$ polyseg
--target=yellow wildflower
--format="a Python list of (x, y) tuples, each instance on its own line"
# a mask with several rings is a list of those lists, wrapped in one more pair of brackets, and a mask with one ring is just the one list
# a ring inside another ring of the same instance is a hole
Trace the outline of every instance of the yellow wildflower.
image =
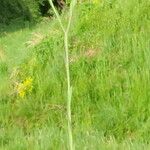
[(33, 79), (31, 77), (27, 77), (29, 78), (26, 78), (23, 82), (18, 84), (17, 89), (18, 95), (22, 98), (24, 98), (26, 94), (32, 91), (33, 85), (32, 87)]
[(33, 87), (32, 86), (33, 79), (30, 77), (26, 78), (27, 79), (23, 82), (23, 86), (30, 91), (31, 91)]
[(26, 94), (24, 90), (20, 90), (22, 91), (19, 91), (19, 96), (22, 98), (24, 98), (25, 94)]

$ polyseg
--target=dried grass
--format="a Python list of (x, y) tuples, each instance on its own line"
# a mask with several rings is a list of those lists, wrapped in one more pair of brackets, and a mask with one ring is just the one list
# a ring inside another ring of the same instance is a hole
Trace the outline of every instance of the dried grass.
[(40, 43), (42, 43), (40, 42), (44, 39), (44, 35), (43, 35), (40, 33), (33, 33), (32, 36), (31, 40), (26, 42), (25, 44), (26, 44), (28, 48), (34, 47)]

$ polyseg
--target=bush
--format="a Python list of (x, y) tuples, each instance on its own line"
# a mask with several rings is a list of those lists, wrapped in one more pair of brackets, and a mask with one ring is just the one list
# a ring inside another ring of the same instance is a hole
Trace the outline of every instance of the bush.
[(8, 24), (12, 19), (20, 18), (20, 17), (26, 20), (31, 20), (33, 18), (37, 18), (38, 14), (37, 16), (38, 9), (38, 5), (35, 1), (31, 0), (33, 1), (27, 0), (2, 0), (0, 7), (0, 23), (4, 23)]
[[(42, 9), (49, 9), (44, 12), (47, 13), (50, 8), (51, 7), (46, 5), (49, 5), (48, 0), (1, 0), (0, 11), (0, 23), (4, 23), (8, 24), (11, 20), (18, 18), (23, 18), (24, 20), (37, 21), (40, 17), (42, 12), (41, 11), (43, 10), (40, 10), (40, 6), (42, 6)], [(58, 7), (62, 8), (62, 4), (63, 0), (62, 1), (54, 0), (54, 4)]]

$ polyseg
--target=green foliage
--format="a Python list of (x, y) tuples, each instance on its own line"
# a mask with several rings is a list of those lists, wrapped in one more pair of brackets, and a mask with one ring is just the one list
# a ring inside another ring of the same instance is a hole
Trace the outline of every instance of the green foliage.
[[(76, 149), (105, 149), (129, 149), (138, 150), (149, 149), (150, 133), (150, 104), (149, 100), (150, 82), (150, 71), (149, 67), (150, 61), (149, 41), (150, 37), (149, 3), (146, 0), (142, 1), (137, 0), (127, 1), (114, 0), (116, 1), (105, 1), (98, 6), (94, 5), (85, 4), (78, 6), (74, 19), (76, 26), (73, 27), (70, 38), (70, 42), (71, 80), (73, 84), (73, 133), (76, 145)], [(67, 149), (66, 143), (67, 139), (66, 130), (66, 117), (65, 96), (64, 89), (66, 89), (65, 70), (63, 59), (64, 57), (62, 40), (62, 36), (59, 30), (57, 22), (54, 20), (49, 24), (45, 23), (38, 26), (38, 30), (34, 28), (31, 30), (27, 29), (9, 34), (1, 38), (0, 43), (6, 49), (8, 57), (6, 63), (8, 65), (2, 64), (2, 69), (6, 79), (1, 78), (0, 85), (0, 145), (1, 149), (57, 149)], [(22, 98), (14, 90), (14, 83), (18, 82), (23, 84), (27, 77), (33, 78), (33, 90)], [(41, 32), (46, 37), (33, 47), (27, 48), (24, 43), (33, 38), (29, 36), (31, 32)], [(14, 69), (11, 68), (17, 68), (16, 75), (10, 79)]]
[(18, 0), (1, 0), (0, 11), (0, 23), (8, 23), (11, 21), (9, 20), (15, 19), (19, 17), (21, 17), (29, 19), (31, 16), (29, 15), (31, 15), (28, 8), (25, 3), (21, 0), (22, 1)]
[(8, 70), (7, 63), (5, 62), (0, 62), (0, 70), (1, 74), (3, 74), (7, 72)]
[[(39, 5), (43, 5), (43, 2), (47, 1), (45, 0), (1, 0), (0, 11), (0, 23), (6, 23), (6, 24), (10, 23), (10, 21), (14, 19), (21, 18), (25, 20), (36, 21), (38, 20), (41, 15), (40, 8), (39, 10)], [(60, 4), (57, 4), (57, 0), (55, 0), (56, 5), (58, 5)]]

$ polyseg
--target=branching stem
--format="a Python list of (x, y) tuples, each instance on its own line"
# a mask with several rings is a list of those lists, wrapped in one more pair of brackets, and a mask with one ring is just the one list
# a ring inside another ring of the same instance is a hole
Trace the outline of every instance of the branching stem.
[(72, 132), (72, 125), (71, 125), (72, 123), (71, 118), (72, 120), (71, 113), (71, 107), (72, 93), (72, 89), (70, 81), (70, 72), (69, 55), (69, 51), (68, 40), (69, 32), (71, 25), (72, 18), (73, 14), (73, 12), (76, 2), (76, 0), (72, 0), (70, 6), (69, 15), (69, 19), (68, 24), (66, 30), (61, 20), (60, 16), (53, 3), (52, 0), (49, 0), (49, 2), (56, 16), (62, 30), (64, 34), (64, 39), (65, 55), (65, 63), (66, 69), (67, 85), (67, 113), (68, 129), (68, 136), (69, 142), (68, 140), (69, 145), (69, 149), (72, 150), (74, 149), (73, 139)]

